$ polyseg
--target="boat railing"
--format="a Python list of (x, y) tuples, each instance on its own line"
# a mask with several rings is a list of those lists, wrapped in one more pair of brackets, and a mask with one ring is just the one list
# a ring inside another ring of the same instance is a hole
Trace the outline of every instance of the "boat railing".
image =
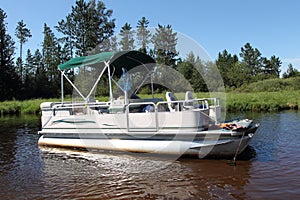
[(80, 108), (87, 107), (91, 108), (96, 107), (106, 107), (106, 109), (109, 105), (109, 103), (107, 102), (91, 102), (83, 103), (85, 102), (81, 102), (79, 103), (74, 103), (62, 104), (58, 104), (53, 106), (52, 109), (65, 109)]
[[(130, 103), (126, 105), (124, 104), (121, 106), (123, 107), (122, 112), (132, 113), (137, 112), (168, 112), (166, 111), (174, 112), (178, 112), (190, 110), (201, 110), (214, 109), (216, 114), (220, 106), (219, 98), (204, 98), (200, 99), (183, 100), (167, 101), (151, 101), (151, 99), (147, 99), (147, 101), (135, 102)], [(53, 103), (49, 108), (44, 110), (52, 110), (54, 117), (56, 112), (64, 110), (65, 111), (69, 111), (71, 115), (74, 114), (83, 112), (82, 108), (83, 109), (87, 108), (101, 112), (103, 111), (109, 113), (110, 113), (110, 106), (111, 106), (110, 102), (70, 102), (58, 103)]]
[(182, 100), (168, 101), (161, 101), (156, 104), (157, 106), (158, 107), (164, 105), (172, 112), (179, 112), (183, 111), (196, 109), (199, 110), (206, 110), (211, 108), (212, 107), (218, 107), (219, 105), (219, 99), (217, 98), (203, 98), (199, 99)]
[(134, 127), (130, 125), (130, 113), (134, 113), (136, 112), (135, 108), (138, 108), (140, 111), (142, 106), (143, 107), (142, 112), (154, 113), (155, 122), (153, 126), (145, 127), (144, 126), (143, 131), (158, 131), (158, 120), (157, 109), (157, 105), (153, 102), (132, 102), (134, 103), (129, 103), (126, 107), (126, 111), (127, 127), (127, 131), (129, 132), (138, 131), (141, 129), (139, 128), (134, 128)]
[(42, 112), (45, 112), (50, 111), (51, 113), (51, 115), (56, 116), (56, 114), (70, 115), (79, 114), (85, 114), (87, 108), (94, 110), (107, 110), (108, 106), (109, 108), (109, 103), (107, 102), (74, 102), (66, 102), (62, 103), (56, 102), (55, 103), (51, 103), (49, 107), (42, 107)]
[[(139, 116), (130, 114), (137, 113), (148, 113), (152, 114), (152, 124), (146, 127), (143, 127), (143, 131), (159, 131), (158, 112), (183, 112), (192, 111), (199, 112), (204, 111), (207, 115), (206, 111), (210, 111), (211, 108), (216, 109), (219, 104), (219, 100), (216, 98), (208, 98), (206, 99), (200, 99), (184, 100), (166, 101), (150, 102), (152, 101), (144, 102), (132, 102), (125, 106), (124, 111), (126, 115), (127, 130), (128, 132), (139, 131), (142, 129), (138, 126), (134, 126), (131, 121), (135, 119)], [(170, 104), (173, 104), (178, 107), (169, 109)]]
[[(210, 106), (218, 106), (218, 101), (214, 98), (208, 98), (206, 99), (200, 99), (184, 100), (164, 101), (151, 101), (151, 99), (148, 99), (148, 101), (144, 101), (142, 100), (137, 102), (137, 101), (127, 104), (129, 105), (123, 105), (127, 108), (125, 110), (130, 113), (137, 112), (152, 112), (159, 111), (157, 112), (174, 111), (179, 112), (187, 110), (195, 109), (200, 110), (205, 110), (210, 108)], [(173, 106), (174, 108), (171, 107)], [(143, 109), (140, 108), (142, 107)]]

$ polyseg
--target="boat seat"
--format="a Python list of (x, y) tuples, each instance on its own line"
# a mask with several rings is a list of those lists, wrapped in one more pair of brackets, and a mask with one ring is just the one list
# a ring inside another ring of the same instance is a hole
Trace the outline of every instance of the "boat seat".
[(166, 92), (166, 96), (168, 108), (170, 112), (181, 111), (181, 107), (180, 103), (176, 102), (171, 102), (173, 101), (177, 101), (177, 99), (173, 93), (171, 92)]
[(191, 91), (187, 91), (185, 95), (185, 102), (183, 104), (184, 109), (188, 109), (187, 110), (195, 108), (194, 103), (193, 101), (190, 101), (194, 99), (193, 94)]

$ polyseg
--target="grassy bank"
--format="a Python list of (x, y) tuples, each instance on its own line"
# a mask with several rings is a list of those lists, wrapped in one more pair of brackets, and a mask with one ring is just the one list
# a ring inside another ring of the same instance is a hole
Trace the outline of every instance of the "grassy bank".
[(42, 102), (49, 101), (58, 101), (58, 99), (37, 99), (33, 100), (17, 101), (15, 101), (17, 100), (0, 102), (0, 111), (1, 115), (10, 114), (38, 114), (40, 111), (40, 105)]
[(226, 109), (229, 111), (275, 111), (282, 110), (293, 109), (297, 110), (300, 105), (300, 90), (295, 91), (289, 91), (271, 92), (267, 92), (245, 93), (227, 93), (226, 98)]
[(235, 89), (235, 92), (251, 92), (249, 93), (256, 92), (272, 92), (291, 91), (295, 91), (300, 90), (300, 76), (296, 77), (294, 77), (286, 79), (281, 79), (277, 78), (273, 79), (269, 79), (252, 83), (243, 85), (239, 88)]
[[(226, 94), (226, 109), (229, 111), (274, 111), (292, 109), (298, 110), (300, 106), (300, 90), (293, 91), (289, 90), (290, 91), (266, 92), (252, 92), (248, 93), (242, 92), (231, 92)], [(37, 100), (13, 101), (8, 101), (0, 102), (0, 111), (1, 115), (8, 114), (38, 114), (40, 111), (40, 103), (47, 101), (61, 101), (58, 99), (35, 99)], [(209, 93), (199, 93), (196, 97), (209, 97)], [(165, 94), (156, 94), (155, 97), (164, 98)], [(143, 98), (150, 98), (152, 95), (139, 95)], [(103, 98), (96, 98), (99, 100), (109, 100), (105, 97)]]

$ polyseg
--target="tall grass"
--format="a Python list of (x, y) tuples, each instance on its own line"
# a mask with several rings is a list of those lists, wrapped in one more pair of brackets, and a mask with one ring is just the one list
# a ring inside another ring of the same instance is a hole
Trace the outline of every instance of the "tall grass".
[(226, 97), (226, 109), (229, 111), (274, 111), (290, 109), (298, 109), (300, 104), (300, 90), (296, 91), (289, 91), (271, 92), (267, 92), (245, 93), (228, 93)]
[(248, 84), (246, 84), (235, 90), (235, 92), (272, 92), (287, 91), (291, 91), (300, 90), (300, 77), (298, 76), (299, 77), (294, 77), (286, 79), (281, 79), (277, 78), (273, 79), (269, 79), (252, 83)]
[(1, 115), (10, 114), (38, 114), (40, 111), (40, 105), (42, 102), (49, 101), (58, 101), (58, 99), (34, 99), (36, 100), (31, 100), (19, 101), (15, 100), (9, 101), (0, 102), (0, 113)]
[(288, 109), (298, 109), (300, 105), (300, 77), (292, 77), (294, 78), (282, 79), (277, 78), (275, 79), (269, 79), (245, 85), (239, 88), (234, 91), (227, 94), (227, 110), (232, 111), (241, 111), (245, 110), (258, 111), (274, 111)]

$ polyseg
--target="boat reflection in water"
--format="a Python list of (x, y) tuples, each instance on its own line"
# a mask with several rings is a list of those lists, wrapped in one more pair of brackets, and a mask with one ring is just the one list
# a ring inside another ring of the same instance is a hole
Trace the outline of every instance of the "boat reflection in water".
[(182, 158), (178, 160), (169, 160), (158, 157), (154, 157), (140, 156), (143, 154), (125, 154), (121, 153), (115, 154), (103, 152), (94, 152), (78, 151), (54, 148), (43, 148), (43, 152), (42, 157), (45, 164), (44, 174), (46, 178), (44, 187), (49, 191), (56, 191), (49, 193), (44, 193), (44, 197), (49, 198), (61, 198), (61, 193), (66, 198), (86, 198), (109, 199), (135, 199), (139, 198), (154, 199), (172, 198), (179, 199), (210, 199), (214, 198), (231, 199), (245, 199), (246, 194), (243, 189), (249, 182), (249, 171), (252, 165), (249, 161), (239, 161), (237, 165), (233, 167), (225, 160), (198, 160), (187, 158)]

